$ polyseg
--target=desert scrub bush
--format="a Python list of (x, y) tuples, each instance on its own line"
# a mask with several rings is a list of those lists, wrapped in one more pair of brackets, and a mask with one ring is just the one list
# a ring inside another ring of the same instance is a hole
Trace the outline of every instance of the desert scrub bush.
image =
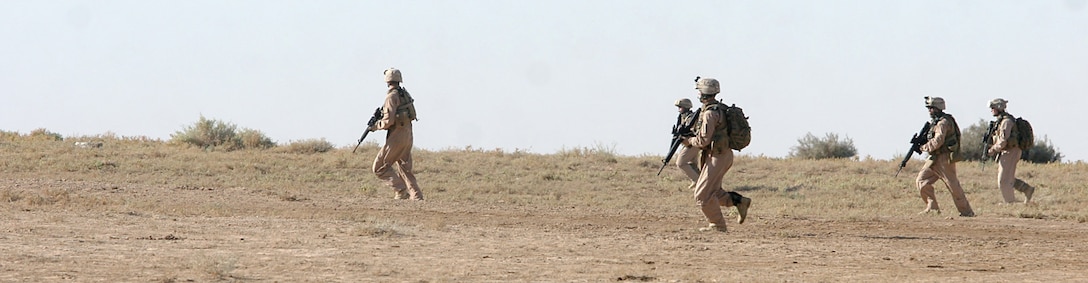
[(257, 130), (249, 129), (242, 129), (238, 134), (238, 138), (243, 148), (252, 149), (265, 149), (275, 147), (276, 145), (273, 141), (262, 132)]
[(579, 147), (569, 148), (561, 148), (556, 154), (560, 156), (571, 157), (588, 157), (592, 156), (598, 158), (603, 161), (611, 163), (615, 163), (618, 162), (615, 144), (611, 145), (607, 145), (600, 143), (596, 143), (592, 148), (588, 147), (578, 148)]
[(43, 128), (32, 130), (27, 137), (32, 140), (51, 141), (60, 141), (64, 139), (60, 134), (49, 131)]
[(57, 133), (49, 131), (43, 128), (38, 128), (25, 135), (21, 134), (16, 131), (6, 131), (0, 130), (0, 141), (14, 141), (18, 140), (29, 141), (60, 141), (65, 140), (63, 136)]
[(198, 121), (180, 131), (175, 132), (170, 139), (171, 143), (193, 145), (208, 150), (213, 150), (218, 149), (227, 151), (246, 148), (266, 148), (274, 146), (274, 143), (260, 131), (242, 128), (240, 132), (235, 124), (214, 119), (208, 119), (201, 115)]
[(809, 159), (847, 158), (856, 156), (857, 151), (851, 138), (846, 138), (840, 139), (838, 135), (833, 133), (827, 133), (824, 138), (818, 138), (810, 133), (808, 133), (803, 137), (798, 140), (798, 145), (791, 148), (790, 158)]
[(286, 146), (281, 148), (284, 152), (302, 154), (323, 153), (335, 149), (334, 145), (322, 138), (323, 139), (309, 139), (297, 141), (292, 141)]
[(18, 132), (0, 130), (0, 140), (5, 141), (13, 141), (21, 136)]

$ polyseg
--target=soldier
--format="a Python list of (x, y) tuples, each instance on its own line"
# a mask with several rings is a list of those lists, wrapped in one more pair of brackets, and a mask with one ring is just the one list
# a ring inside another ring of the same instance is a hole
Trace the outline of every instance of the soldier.
[(720, 206), (736, 206), (738, 213), (738, 223), (744, 223), (751, 203), (751, 199), (734, 192), (727, 192), (722, 189), (722, 184), (725, 173), (729, 170), (733, 162), (733, 153), (728, 141), (729, 136), (726, 130), (727, 121), (724, 112), (726, 106), (715, 99), (720, 90), (719, 82), (715, 79), (709, 78), (701, 78), (696, 81), (696, 87), (700, 94), (700, 100), (703, 104), (695, 129), (694, 136), (684, 139), (683, 144), (701, 151), (700, 173), (697, 179), (694, 194), (695, 201), (700, 207), (709, 225), (698, 230), (703, 231), (726, 231), (726, 224)]
[[(699, 149), (694, 149), (689, 145), (685, 144), (676, 152), (677, 162), (677, 166), (691, 181), (689, 186), (689, 190), (694, 188), (699, 175), (699, 170), (696, 163), (699, 153)], [(676, 127), (683, 125), (692, 125), (691, 119), (699, 119), (691, 109), (693, 105), (690, 99), (684, 98), (676, 101), (674, 104), (678, 109), (678, 114)], [(673, 128), (673, 135), (679, 135), (684, 132), (690, 132), (694, 129), (685, 129)]]
[(989, 156), (997, 156), (998, 166), (998, 182), (1003, 198), (1006, 203), (1016, 202), (1013, 190), (1023, 193), (1025, 197), (1024, 203), (1029, 203), (1035, 191), (1034, 187), (1019, 179), (1015, 178), (1015, 172), (1017, 164), (1022, 155), (1022, 150), (1019, 144), (1019, 139), (1014, 116), (1006, 112), (1007, 100), (996, 98), (989, 103), (992, 115), (996, 117), (995, 126), (990, 135), (992, 139), (992, 146), (986, 151)]
[(412, 123), (416, 118), (416, 112), (413, 104), (414, 100), (405, 88), (401, 87), (402, 77), (400, 70), (391, 68), (383, 72), (388, 89), (381, 112), (383, 116), (374, 126), (370, 127), (368, 131), (387, 130), (386, 141), (376, 157), (373, 166), (373, 172), (395, 190), (395, 199), (402, 199), (423, 200), (423, 196), (412, 170), (412, 161), (411, 152), (413, 145), (413, 132)]
[(926, 106), (932, 119), (929, 123), (932, 125), (927, 135), (911, 142), (917, 144), (921, 143), (920, 151), (924, 151), (929, 155), (916, 180), (922, 200), (926, 203), (926, 207), (920, 214), (931, 212), (940, 213), (933, 186), (939, 179), (943, 180), (949, 189), (961, 217), (972, 217), (974, 214), (958, 180), (956, 169), (956, 163), (958, 158), (960, 133), (958, 125), (952, 116), (944, 112), (946, 105), (942, 97), (925, 97)]

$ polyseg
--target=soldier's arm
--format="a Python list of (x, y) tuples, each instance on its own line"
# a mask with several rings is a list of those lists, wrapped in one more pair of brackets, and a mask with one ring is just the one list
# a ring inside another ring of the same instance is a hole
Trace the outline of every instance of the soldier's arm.
[(1007, 146), (1008, 140), (1011, 135), (1013, 119), (1005, 118), (998, 126), (997, 132), (994, 138), (994, 142), (989, 151), (1000, 152)]
[(703, 122), (699, 128), (695, 129), (696, 133), (694, 137), (691, 137), (685, 140), (685, 143), (696, 148), (706, 148), (711, 143), (714, 132), (718, 125), (721, 121), (721, 117), (718, 111), (706, 111), (702, 115)]
[(951, 132), (946, 128), (951, 125), (941, 118), (933, 128), (935, 132), (934, 137), (930, 139), (924, 144), (920, 148), (921, 151), (926, 152), (933, 152), (940, 148), (940, 147), (944, 145), (946, 138), (946, 133)]
[(376, 130), (387, 130), (394, 124), (395, 118), (396, 110), (400, 103), (396, 90), (392, 90), (387, 93), (382, 109), (382, 118), (377, 122), (375, 126)]

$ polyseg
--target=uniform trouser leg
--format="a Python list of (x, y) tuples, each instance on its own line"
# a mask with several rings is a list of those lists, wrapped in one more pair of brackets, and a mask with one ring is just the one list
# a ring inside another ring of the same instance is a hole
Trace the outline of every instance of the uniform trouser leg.
[(939, 210), (939, 205), (936, 199), (934, 188), (934, 184), (939, 180), (944, 180), (949, 189), (950, 193), (957, 208), (961, 215), (973, 215), (973, 211), (958, 180), (955, 163), (950, 162), (948, 154), (942, 154), (931, 160), (927, 160), (919, 174), (917, 179), (917, 183), (922, 200), (927, 204), (927, 209), (932, 210)]
[(379, 152), (374, 161), (373, 170), (376, 176), (384, 181), (397, 192), (406, 192), (414, 199), (421, 199), (422, 195), (417, 184), (414, 176), (411, 172), (412, 166), (411, 156), (412, 140), (412, 136), (411, 129), (406, 127), (391, 129), (387, 136), (386, 143)]
[(940, 179), (939, 172), (935, 166), (938, 166), (934, 160), (927, 160), (923, 166), (916, 179), (916, 181), (922, 201), (926, 204), (926, 210), (939, 210), (939, 205), (936, 199), (933, 185)]
[(1015, 175), (1016, 168), (1022, 152), (1019, 148), (1013, 148), (1002, 153), (998, 161), (998, 183), (1003, 199), (1007, 203), (1011, 203), (1016, 202), (1014, 191), (1014, 185), (1016, 180)]
[(397, 153), (397, 145), (391, 144), (387, 142), (379, 152), (374, 162), (373, 169), (376, 176), (383, 181), (397, 192), (405, 192), (407, 188), (405, 183), (401, 177), (397, 175), (396, 164), (396, 158), (392, 155)]
[(694, 196), (696, 203), (700, 208), (709, 223), (724, 227), (726, 225), (719, 203), (722, 192), (721, 186), (725, 174), (731, 167), (733, 160), (733, 155), (731, 150), (726, 150), (722, 153), (709, 156), (701, 169), (701, 173), (697, 181)]
[(958, 175), (955, 163), (948, 163), (944, 168), (943, 176), (945, 177), (946, 185), (948, 186), (950, 193), (957, 208), (961, 215), (974, 215), (973, 211), (967, 199), (960, 183), (958, 180)]
[(410, 148), (408, 153), (407, 153), (405, 158), (395, 163), (401, 173), (400, 177), (407, 188), (409, 194), (412, 199), (422, 199), (423, 197), (422, 192), (413, 173), (412, 165), (413, 163)]
[(701, 150), (685, 146), (681, 146), (681, 147), (676, 154), (677, 160), (677, 166), (692, 182), (696, 182), (698, 180), (700, 173), (698, 166), (698, 157)]

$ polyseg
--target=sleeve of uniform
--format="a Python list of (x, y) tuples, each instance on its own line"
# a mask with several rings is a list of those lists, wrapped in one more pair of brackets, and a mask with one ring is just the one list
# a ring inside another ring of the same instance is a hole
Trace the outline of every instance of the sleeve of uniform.
[(687, 143), (693, 147), (698, 148), (706, 148), (711, 143), (714, 132), (721, 120), (721, 117), (718, 111), (703, 111), (701, 114), (703, 122), (699, 128), (695, 129), (695, 136), (687, 139)]
[(946, 134), (953, 131), (947, 128), (952, 125), (948, 124), (945, 119), (940, 119), (937, 124), (934, 128), (935, 133), (933, 138), (929, 139), (927, 143), (923, 144), (920, 149), (921, 151), (926, 152), (933, 152), (935, 151), (945, 144)]
[(1007, 146), (1008, 140), (1011, 135), (1013, 119), (1004, 118), (998, 126), (997, 132), (994, 138), (994, 142), (990, 149), (994, 151), (1001, 151)]
[(396, 110), (400, 103), (398, 94), (397, 90), (389, 90), (386, 97), (382, 108), (382, 112), (383, 116), (377, 123), (376, 128), (380, 130), (388, 130), (393, 124), (395, 120), (395, 116)]

